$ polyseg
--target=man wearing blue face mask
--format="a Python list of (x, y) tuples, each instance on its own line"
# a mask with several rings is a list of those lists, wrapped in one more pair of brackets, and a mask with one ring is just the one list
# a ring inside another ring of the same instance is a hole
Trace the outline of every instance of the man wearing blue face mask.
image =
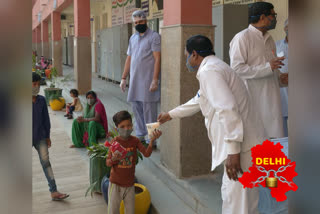
[(249, 189), (244, 189), (238, 179), (238, 178), (243, 171), (247, 171), (251, 163), (251, 148), (264, 140), (265, 136), (263, 126), (258, 116), (252, 109), (247, 90), (243, 82), (228, 65), (214, 55), (213, 47), (211, 41), (207, 37), (200, 35), (196, 35), (187, 40), (185, 53), (187, 58), (186, 64), (187, 68), (190, 72), (196, 72), (196, 77), (199, 82), (200, 88), (196, 96), (186, 103), (173, 109), (167, 113), (161, 113), (157, 120), (162, 124), (174, 118), (181, 118), (194, 115), (200, 110), (205, 118), (205, 124), (208, 132), (208, 136), (212, 144), (212, 171), (220, 164), (225, 164), (221, 190), (223, 203), (222, 208), (222, 214), (251, 214), (258, 213), (257, 209), (259, 193), (257, 188)]
[(141, 9), (132, 13), (132, 18), (136, 31), (130, 38), (124, 70), (120, 86), (123, 92), (126, 90), (126, 79), (130, 72), (130, 81), (127, 101), (131, 104), (135, 120), (135, 129), (136, 135), (140, 140), (144, 141), (144, 137), (148, 134), (146, 124), (155, 122), (157, 118), (157, 106), (160, 100), (160, 58), (161, 42), (160, 35), (147, 27), (146, 14)]
[(282, 62), (286, 57), (276, 57), (277, 53), (275, 43), (272, 37), (268, 32), (276, 27), (276, 20), (277, 16), (271, 3), (263, 2), (257, 2), (249, 5), (249, 27), (235, 35), (230, 44), (230, 66), (243, 80), (248, 90), (253, 102), (254, 110), (259, 112), (261, 118), (268, 138), (280, 138), (284, 136), (283, 127), (283, 122), (281, 112), (280, 87), (280, 82), (281, 76), (279, 70), (284, 64)]

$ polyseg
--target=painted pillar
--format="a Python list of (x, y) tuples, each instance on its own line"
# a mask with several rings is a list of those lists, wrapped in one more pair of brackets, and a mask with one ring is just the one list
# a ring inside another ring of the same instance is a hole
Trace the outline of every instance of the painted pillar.
[(32, 51), (36, 51), (36, 30), (34, 30), (36, 29), (32, 30)]
[[(199, 88), (198, 81), (194, 73), (187, 72), (186, 64), (186, 57), (184, 53), (186, 40), (192, 35), (201, 34), (209, 37), (214, 45), (214, 26), (212, 26), (212, 0), (204, 0), (200, 1), (188, 0), (164, 0), (164, 15), (161, 42), (162, 59), (161, 64), (162, 77), (161, 82), (161, 112), (166, 112), (186, 102), (196, 95)], [(173, 120), (163, 126), (163, 135), (161, 138), (160, 151), (162, 163), (179, 178), (205, 174), (209, 174), (211, 167), (211, 146), (204, 123), (204, 118), (200, 112), (193, 116), (182, 119)]]
[(42, 54), (45, 58), (49, 58), (49, 37), (48, 22), (46, 21), (42, 21), (41, 24), (41, 34), (42, 50)]
[(90, 17), (90, 0), (74, 0), (74, 27), (75, 31), (74, 42), (74, 69), (76, 82), (76, 86), (75, 86), (78, 90), (80, 94), (84, 94), (91, 89), (92, 76), (91, 57), (91, 48)]
[(61, 31), (61, 16), (60, 12), (57, 12), (55, 11), (51, 13), (51, 27), (52, 49), (52, 56), (53, 66), (56, 67), (59, 76), (61, 76), (63, 75), (62, 66), (62, 50)]
[(37, 55), (36, 60), (39, 61), (41, 56), (42, 56), (42, 52), (41, 37), (41, 26), (37, 26), (39, 27), (36, 27), (35, 32), (36, 30), (36, 49)]

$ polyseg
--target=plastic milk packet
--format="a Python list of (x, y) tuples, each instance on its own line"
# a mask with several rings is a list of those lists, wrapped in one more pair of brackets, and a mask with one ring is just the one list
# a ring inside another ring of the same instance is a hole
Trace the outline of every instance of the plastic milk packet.
[(151, 137), (152, 139), (152, 134), (154, 130), (159, 128), (160, 127), (160, 123), (158, 122), (154, 123), (152, 123), (146, 124), (147, 129), (148, 133), (149, 140)]
[(277, 57), (283, 57), (284, 56), (284, 52), (282, 51), (277, 53)]

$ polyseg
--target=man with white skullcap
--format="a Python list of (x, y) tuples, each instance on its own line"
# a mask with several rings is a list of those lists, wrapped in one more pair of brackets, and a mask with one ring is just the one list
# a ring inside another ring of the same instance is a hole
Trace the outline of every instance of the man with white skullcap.
[(160, 70), (161, 42), (160, 35), (147, 27), (146, 14), (141, 9), (132, 13), (132, 18), (136, 31), (130, 38), (124, 70), (120, 86), (120, 87), (124, 93), (126, 86), (126, 78), (130, 72), (130, 81), (127, 101), (131, 103), (131, 104), (135, 119), (135, 128), (136, 136), (140, 138), (141, 141), (143, 141), (148, 132), (145, 124), (155, 122), (157, 121), (157, 106), (160, 100)]
[[(286, 35), (285, 38), (276, 42), (276, 47), (278, 55), (283, 53), (283, 55), (285, 58), (283, 62), (284, 66), (283, 66), (279, 69), (281, 73), (285, 73), (288, 74), (288, 19), (287, 19), (284, 24), (284, 30)], [(288, 137), (288, 128), (287, 124), (288, 118), (288, 87), (281, 87), (280, 90), (281, 102), (282, 108), (283, 124), (285, 137)], [(286, 76), (284, 82), (286, 82), (288, 85), (288, 76)]]

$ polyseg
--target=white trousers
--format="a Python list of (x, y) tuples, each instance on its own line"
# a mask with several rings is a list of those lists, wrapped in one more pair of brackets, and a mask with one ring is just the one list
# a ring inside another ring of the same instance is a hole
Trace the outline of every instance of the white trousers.
[(122, 187), (110, 182), (109, 181), (108, 196), (108, 207), (107, 214), (120, 214), (120, 205), (122, 200), (124, 201), (125, 213), (126, 214), (134, 214), (135, 212), (135, 188), (134, 186), (128, 187)]
[[(259, 188), (250, 188), (252, 189), (246, 188), (244, 189), (242, 184), (238, 181), (230, 180), (227, 175), (226, 168), (225, 166), (223, 175), (221, 191), (223, 203), (222, 208), (222, 214), (259, 214), (258, 210), (259, 192)], [(251, 151), (247, 151), (249, 152), (240, 153), (240, 157), (241, 167), (244, 172), (248, 170), (248, 168), (252, 165), (251, 158)]]

